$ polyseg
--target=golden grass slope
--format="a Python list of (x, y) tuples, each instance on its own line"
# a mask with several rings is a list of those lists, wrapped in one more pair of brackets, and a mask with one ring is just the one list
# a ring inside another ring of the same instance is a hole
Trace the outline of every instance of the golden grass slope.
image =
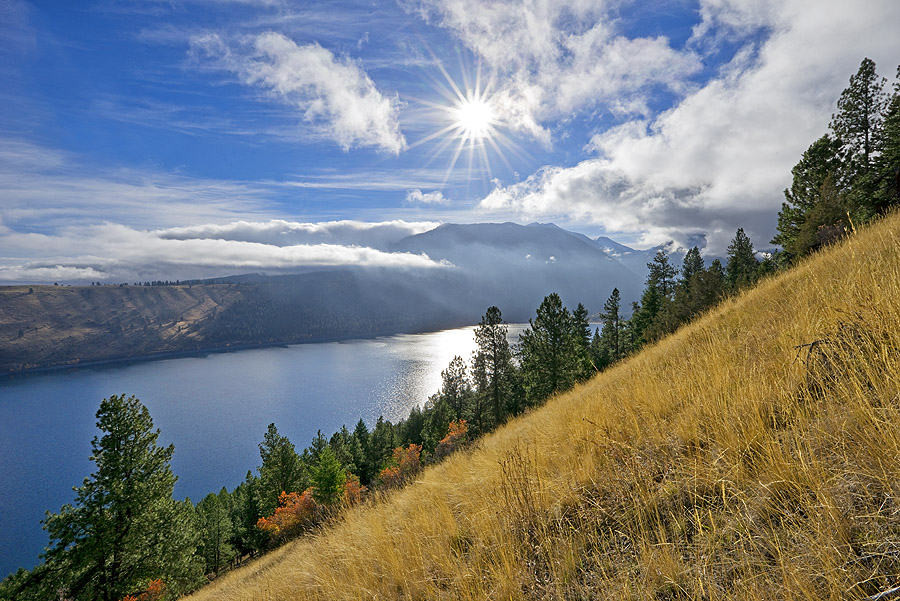
[(861, 599), (900, 584), (900, 221), (894, 216), (736, 299), (671, 337), (498, 431), (473, 448), (427, 470), (418, 482), (380, 502), (348, 512), (337, 525), (286, 547), (209, 585), (193, 596), (195, 600), (354, 599)]

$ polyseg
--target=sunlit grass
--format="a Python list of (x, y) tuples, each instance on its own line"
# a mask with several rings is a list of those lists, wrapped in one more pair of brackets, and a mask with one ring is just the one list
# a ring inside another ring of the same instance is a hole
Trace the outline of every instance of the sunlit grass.
[(863, 599), (900, 582), (900, 218), (892, 217), (721, 307), (662, 342), (499, 430), (470, 449), (426, 471), (419, 481), (384, 500), (348, 512), (339, 523), (311, 538), (297, 541), (199, 591), (194, 598), (225, 600), (307, 599)]

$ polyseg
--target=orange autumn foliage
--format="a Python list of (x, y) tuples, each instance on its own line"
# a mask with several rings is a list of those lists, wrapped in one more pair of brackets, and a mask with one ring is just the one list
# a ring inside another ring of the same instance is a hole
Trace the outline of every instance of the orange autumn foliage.
[(451, 421), (448, 427), (448, 432), (446, 436), (440, 440), (435, 451), (435, 457), (440, 459), (455, 451), (464, 441), (467, 433), (468, 428), (466, 420), (461, 419)]
[(343, 501), (345, 505), (353, 505), (361, 502), (368, 490), (366, 486), (361, 485), (359, 478), (355, 475), (351, 473), (348, 473), (344, 486)]
[(387, 467), (380, 472), (379, 478), (383, 484), (389, 487), (400, 486), (421, 469), (420, 457), (422, 446), (410, 442), (407, 448), (398, 447), (393, 450), (392, 464)]
[(149, 582), (145, 591), (137, 595), (128, 595), (120, 601), (160, 601), (165, 597), (166, 591), (166, 585), (162, 579), (157, 578)]
[(316, 520), (318, 512), (318, 507), (312, 495), (312, 488), (309, 488), (302, 493), (293, 492), (289, 493), (282, 492), (279, 498), (279, 503), (273, 515), (259, 519), (256, 526), (273, 537), (289, 536), (313, 524)]

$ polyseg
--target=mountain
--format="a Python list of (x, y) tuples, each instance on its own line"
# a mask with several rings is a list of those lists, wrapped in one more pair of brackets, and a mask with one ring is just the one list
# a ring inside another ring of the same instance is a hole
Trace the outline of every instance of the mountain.
[(444, 298), (455, 299), (455, 304), (482, 311), (489, 305), (498, 305), (508, 321), (524, 321), (531, 317), (545, 295), (551, 292), (558, 292), (566, 305), (573, 307), (581, 302), (591, 311), (599, 311), (614, 287), (618, 287), (624, 300), (629, 302), (638, 298), (646, 272), (646, 265), (629, 267), (609, 254), (604, 248), (585, 236), (567, 231), (555, 225), (534, 223), (526, 226), (510, 223), (483, 223), (479, 224), (445, 224), (427, 232), (404, 238), (392, 246), (391, 251), (428, 255), (431, 259), (448, 261), (457, 268), (462, 278), (460, 289), (440, 291)]
[(900, 215), (895, 214), (720, 306), (678, 332), (506, 425), (416, 477), (414, 484), (345, 513), (335, 523), (214, 581), (191, 597), (192, 601), (254, 599), (690, 599), (795, 600), (896, 598), (899, 519), (897, 485), (900, 479), (900, 286)]

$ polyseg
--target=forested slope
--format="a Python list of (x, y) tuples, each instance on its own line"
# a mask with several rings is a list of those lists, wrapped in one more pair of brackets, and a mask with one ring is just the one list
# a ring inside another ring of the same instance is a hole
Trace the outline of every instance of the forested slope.
[(900, 584), (900, 462), (900, 302), (900, 219), (895, 214), (725, 303), (699, 320), (481, 440), (476, 446), (426, 470), (418, 481), (383, 501), (349, 511), (336, 526), (288, 545), (200, 590), (193, 599), (754, 599), (865, 599)]

